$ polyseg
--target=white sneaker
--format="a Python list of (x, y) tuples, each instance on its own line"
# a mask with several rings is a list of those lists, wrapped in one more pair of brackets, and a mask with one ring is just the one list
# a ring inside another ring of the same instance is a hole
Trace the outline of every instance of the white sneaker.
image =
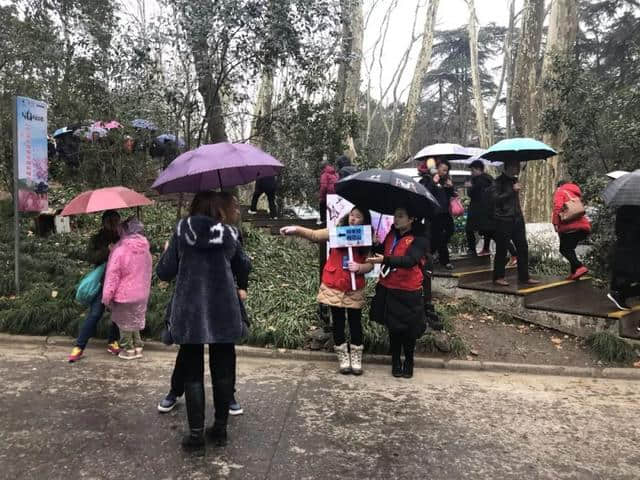
[(118, 355), (118, 358), (125, 360), (132, 360), (138, 358), (136, 355), (135, 349), (130, 349), (132, 350), (121, 350)]
[(348, 344), (346, 343), (341, 344), (343, 345), (335, 346), (334, 349), (337, 354), (338, 359), (339, 363), (339, 369), (340, 373), (345, 374), (351, 373), (352, 370), (351, 367), (350, 357), (348, 349)]
[(135, 350), (135, 355), (137, 359), (143, 358), (143, 347), (136, 347)]
[(316, 225), (322, 225), (323, 223), (321, 219), (319, 219), (316, 221)]
[(360, 375), (363, 373), (362, 366), (362, 360), (363, 346), (350, 345), (350, 353), (351, 369), (352, 373), (356, 375)]
[(253, 215), (255, 215), (259, 212), (249, 209), (248, 212), (248, 214)]

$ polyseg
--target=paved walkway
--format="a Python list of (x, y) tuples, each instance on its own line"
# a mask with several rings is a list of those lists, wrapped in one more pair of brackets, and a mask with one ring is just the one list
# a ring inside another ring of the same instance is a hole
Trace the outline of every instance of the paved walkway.
[(2, 479), (82, 479), (86, 478), (185, 479), (225, 478), (260, 479), (398, 478), (459, 479), (587, 479), (640, 478), (640, 426), (640, 384), (632, 381), (419, 369), (413, 380), (392, 379), (386, 366), (369, 366), (362, 378), (336, 375), (332, 364), (241, 357), (239, 364), (239, 397), (247, 413), (230, 421), (231, 445), (224, 449), (208, 448), (203, 458), (183, 453), (178, 445), (185, 425), (184, 404), (166, 416), (158, 414), (154, 405), (166, 391), (174, 355), (162, 352), (150, 352), (140, 363), (127, 363), (111, 357), (101, 349), (89, 349), (87, 357), (73, 366), (65, 362), (67, 347), (3, 344), (0, 353), (0, 375), (4, 386), (0, 409), (0, 465)]

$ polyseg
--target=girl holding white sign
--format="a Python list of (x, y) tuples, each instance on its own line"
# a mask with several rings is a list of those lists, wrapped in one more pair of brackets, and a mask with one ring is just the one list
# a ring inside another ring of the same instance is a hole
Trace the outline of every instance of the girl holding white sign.
[[(349, 260), (349, 248), (331, 248), (327, 260), (323, 269), (322, 280), (317, 298), (318, 302), (331, 307), (333, 326), (334, 347), (338, 357), (340, 373), (345, 374), (352, 373), (356, 375), (362, 374), (362, 361), (363, 341), (361, 317), (361, 313), (365, 303), (365, 274), (373, 270), (373, 265), (365, 262), (370, 249), (367, 247), (353, 248), (353, 259)], [(287, 236), (297, 236), (316, 243), (329, 241), (330, 235), (329, 229), (313, 230), (297, 226), (287, 226), (280, 230), (281, 234)], [(371, 225), (371, 217), (369, 211), (356, 206), (340, 222), (340, 226), (348, 226)], [(351, 344), (346, 343), (345, 330), (345, 324), (348, 319)], [(355, 274), (355, 290), (352, 284), (352, 274)]]

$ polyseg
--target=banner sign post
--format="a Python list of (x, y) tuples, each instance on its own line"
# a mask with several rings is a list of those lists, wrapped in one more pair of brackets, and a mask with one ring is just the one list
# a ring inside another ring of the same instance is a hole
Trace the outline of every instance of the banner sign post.
[(15, 280), (16, 294), (19, 294), (19, 241), (20, 237), (19, 222), (19, 212), (40, 212), (48, 208), (48, 161), (47, 138), (47, 104), (42, 101), (20, 96), (15, 96), (14, 101), (13, 143), (14, 161), (14, 221), (15, 265)]
[[(372, 245), (372, 229), (370, 225), (357, 225), (355, 226), (340, 226), (330, 229), (330, 235), (329, 244), (331, 248), (347, 248), (349, 261), (353, 262), (353, 247), (363, 247)], [(352, 290), (356, 290), (356, 282), (355, 275), (352, 271), (350, 275)]]

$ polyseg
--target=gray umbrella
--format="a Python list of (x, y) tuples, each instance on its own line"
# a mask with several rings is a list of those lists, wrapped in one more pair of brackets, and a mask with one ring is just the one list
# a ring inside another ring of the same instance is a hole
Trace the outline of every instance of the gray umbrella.
[(602, 196), (607, 206), (616, 207), (628, 205), (640, 206), (640, 168), (633, 172), (621, 176), (608, 185), (602, 194)]

